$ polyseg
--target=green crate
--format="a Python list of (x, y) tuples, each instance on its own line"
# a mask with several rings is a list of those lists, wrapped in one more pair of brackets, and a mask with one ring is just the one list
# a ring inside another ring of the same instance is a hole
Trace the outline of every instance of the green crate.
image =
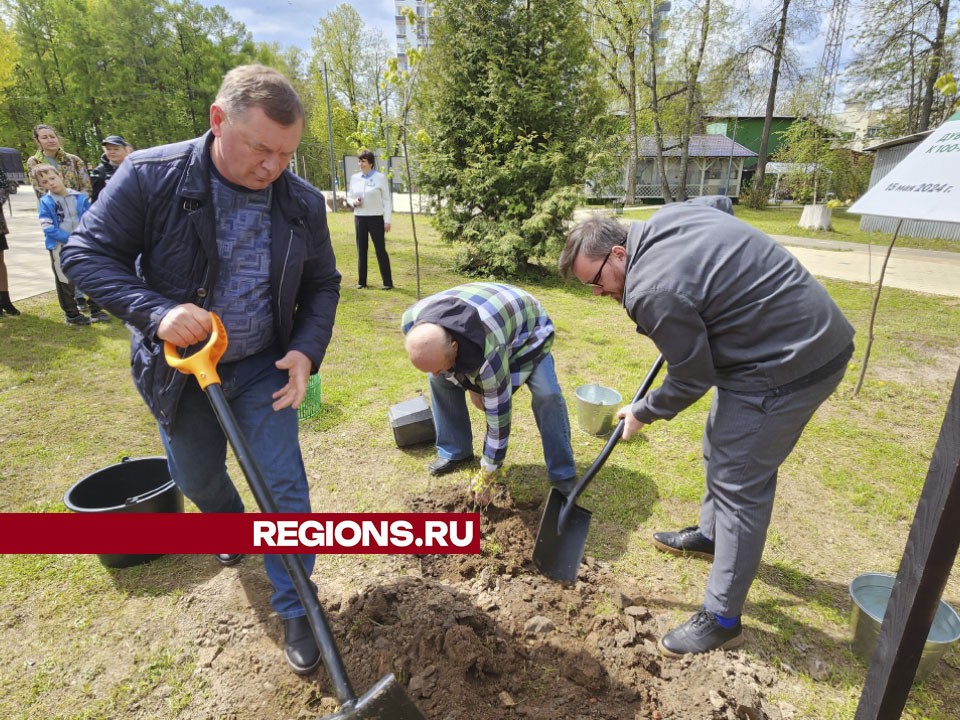
[(321, 408), (321, 379), (319, 373), (310, 376), (304, 398), (298, 408), (298, 419), (301, 421), (311, 418), (318, 414)]

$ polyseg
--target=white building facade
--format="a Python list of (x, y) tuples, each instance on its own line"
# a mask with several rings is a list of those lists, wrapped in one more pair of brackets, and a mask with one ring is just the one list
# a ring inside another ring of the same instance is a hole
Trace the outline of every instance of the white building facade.
[[(401, 69), (408, 69), (407, 51), (412, 48), (424, 48), (429, 47), (429, 26), (433, 11), (433, 3), (420, 0), (395, 0), (396, 46), (398, 64)], [(409, 23), (403, 11), (406, 7), (412, 9), (418, 18), (418, 22), (414, 24)]]

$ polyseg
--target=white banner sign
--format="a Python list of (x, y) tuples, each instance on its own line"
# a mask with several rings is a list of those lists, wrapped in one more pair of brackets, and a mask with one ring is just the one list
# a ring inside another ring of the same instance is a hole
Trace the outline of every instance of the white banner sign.
[(849, 212), (887, 217), (960, 223), (960, 116), (956, 115), (937, 129), (864, 195), (849, 208)]

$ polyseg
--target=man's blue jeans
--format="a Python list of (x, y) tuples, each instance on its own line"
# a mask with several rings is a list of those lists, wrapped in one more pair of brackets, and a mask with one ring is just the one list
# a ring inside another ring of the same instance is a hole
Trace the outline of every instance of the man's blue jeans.
[[(552, 354), (547, 354), (538, 364), (525, 383), (531, 392), (533, 412), (540, 434), (549, 481), (560, 490), (568, 492), (576, 481), (576, 471), (571, 444), (571, 435), (567, 408), (557, 379)], [(472, 428), (466, 402), (466, 392), (446, 379), (430, 374), (429, 378), (433, 411), (437, 434), (437, 450), (439, 457), (456, 460), (465, 459), (473, 454)]]
[[(283, 354), (275, 347), (247, 358), (218, 366), (223, 392), (280, 513), (310, 513), (309, 491), (299, 443), (297, 410), (289, 408), (276, 412), (272, 408), (272, 394), (287, 383), (288, 373), (277, 369), (274, 364)], [(219, 513), (244, 512), (243, 502), (228, 474), (225, 463), (227, 442), (210, 403), (196, 381), (190, 378), (183, 390), (172, 435), (160, 430), (172, 478), (183, 493), (203, 512)], [(264, 555), (266, 572), (274, 588), (271, 604), (282, 620), (304, 615), (305, 611), (279, 555)], [(315, 555), (302, 555), (308, 576), (312, 573)]]

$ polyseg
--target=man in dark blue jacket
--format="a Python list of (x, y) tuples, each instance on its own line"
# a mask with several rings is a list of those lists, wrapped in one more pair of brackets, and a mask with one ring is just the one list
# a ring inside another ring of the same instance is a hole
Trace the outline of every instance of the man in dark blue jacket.
[[(298, 439), (297, 407), (304, 397), (309, 375), (319, 369), (332, 333), (340, 287), (321, 194), (285, 169), (301, 140), (305, 111), (291, 85), (277, 70), (249, 64), (228, 72), (210, 110), (211, 130), (199, 139), (134, 153), (124, 162), (64, 249), (61, 262), (67, 275), (132, 329), (131, 365), (135, 384), (158, 422), (172, 477), (185, 495), (204, 512), (244, 512), (243, 503), (225, 468), (226, 440), (198, 383), (167, 366), (163, 356), (164, 340), (182, 349), (203, 342), (212, 330), (210, 311), (219, 314), (230, 342), (218, 368), (225, 394), (281, 512), (310, 513), (309, 491)], [(278, 555), (265, 555), (265, 568), (274, 588), (271, 604), (284, 623), (286, 660), (299, 675), (312, 672), (320, 663), (320, 654), (293, 585)], [(220, 555), (221, 564), (234, 564), (241, 556)], [(310, 574), (315, 556), (302, 555)]]

